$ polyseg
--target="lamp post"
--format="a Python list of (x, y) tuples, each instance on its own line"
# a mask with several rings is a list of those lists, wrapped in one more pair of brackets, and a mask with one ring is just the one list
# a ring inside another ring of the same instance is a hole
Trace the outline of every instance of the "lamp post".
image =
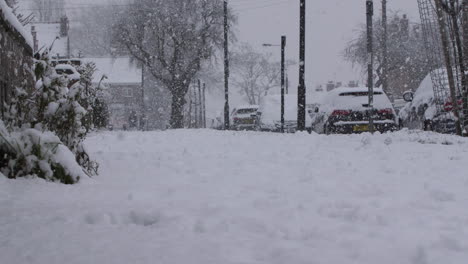
[(373, 20), (372, 22), (374, 12), (373, 7), (373, 0), (367, 0), (366, 3), (367, 27), (367, 42), (368, 64), (368, 93), (369, 99), (368, 97), (369, 120), (369, 130), (372, 134), (374, 131), (374, 123), (373, 121), (374, 109), (373, 105), (374, 103), (373, 92), (374, 94), (373, 83)]
[(285, 107), (285, 59), (286, 36), (282, 36), (281, 39), (281, 45), (265, 44), (262, 45), (265, 47), (281, 46), (281, 125), (280, 132), (284, 134), (285, 119), (284, 117)]

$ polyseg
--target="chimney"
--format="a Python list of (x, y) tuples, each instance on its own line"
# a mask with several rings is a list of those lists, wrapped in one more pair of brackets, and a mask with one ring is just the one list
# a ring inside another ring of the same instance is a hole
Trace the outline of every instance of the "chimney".
[(63, 16), (60, 20), (60, 37), (66, 37), (68, 36), (69, 26), (69, 21), (67, 17), (68, 16)]
[(33, 49), (35, 53), (38, 49), (38, 45), (37, 32), (34, 24), (33, 26), (32, 24), (31, 28), (31, 32), (33, 39), (33, 47), (34, 45)]
[(404, 14), (402, 20), (401, 18), (400, 27), (401, 33), (404, 38), (408, 39), (409, 37), (409, 20), (406, 14)]

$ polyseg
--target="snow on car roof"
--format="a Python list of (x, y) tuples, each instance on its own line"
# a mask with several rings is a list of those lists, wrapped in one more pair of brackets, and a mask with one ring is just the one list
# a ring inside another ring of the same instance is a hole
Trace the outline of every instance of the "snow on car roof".
[(414, 94), (412, 102), (408, 102), (400, 111), (399, 116), (403, 119), (407, 119), (409, 116), (410, 111), (411, 113), (413, 106), (416, 110), (422, 105), (427, 104), (431, 110), (427, 112), (426, 118), (431, 119), (435, 116), (436, 112), (436, 108), (434, 104), (434, 94), (433, 85), (431, 77), (431, 74), (428, 74), (421, 83)]
[[(345, 88), (338, 88), (331, 91), (326, 95), (322, 103), (321, 110), (323, 112), (331, 112), (334, 110), (353, 110), (360, 111), (367, 109), (368, 101), (368, 87), (350, 88)], [(394, 109), (390, 101), (382, 89), (378, 88), (374, 88), (374, 108), (381, 109), (387, 108), (390, 109)]]
[(260, 107), (257, 105), (240, 105), (242, 106), (238, 106), (234, 108), (238, 110), (243, 109), (256, 109), (254, 108), (258, 109)]
[(71, 69), (75, 71), (77, 70), (72, 66), (68, 64), (59, 64), (55, 66), (55, 69)]
[(0, 0), (0, 13), (4, 15), (1, 16), (4, 17), (9, 24), (13, 27), (22, 35), (26, 42), (31, 48), (33, 47), (33, 43), (32, 36), (17, 19), (16, 15), (14, 15), (12, 9), (6, 4), (5, 0)]

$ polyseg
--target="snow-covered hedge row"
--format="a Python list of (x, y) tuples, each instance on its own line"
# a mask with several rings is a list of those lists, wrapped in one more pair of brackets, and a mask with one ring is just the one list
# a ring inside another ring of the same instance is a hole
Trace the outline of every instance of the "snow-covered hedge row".
[(0, 172), (9, 178), (32, 177), (36, 176), (51, 181), (58, 181), (65, 184), (72, 184), (77, 182), (82, 178), (86, 176), (83, 170), (76, 161), (75, 156), (65, 145), (63, 145), (59, 138), (51, 132), (42, 132), (36, 129), (26, 129), (10, 133), (4, 125), (3, 121), (0, 121)]

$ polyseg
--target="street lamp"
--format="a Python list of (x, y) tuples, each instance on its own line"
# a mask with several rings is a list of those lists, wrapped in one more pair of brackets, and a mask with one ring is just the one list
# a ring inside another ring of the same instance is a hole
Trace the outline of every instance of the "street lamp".
[(264, 47), (271, 47), (275, 46), (276, 47), (280, 46), (281, 48), (281, 128), (279, 132), (284, 133), (285, 118), (284, 119), (285, 105), (285, 101), (284, 97), (285, 93), (285, 54), (286, 40), (286, 36), (282, 36), (281, 39), (281, 45), (267, 44), (263, 44)]

